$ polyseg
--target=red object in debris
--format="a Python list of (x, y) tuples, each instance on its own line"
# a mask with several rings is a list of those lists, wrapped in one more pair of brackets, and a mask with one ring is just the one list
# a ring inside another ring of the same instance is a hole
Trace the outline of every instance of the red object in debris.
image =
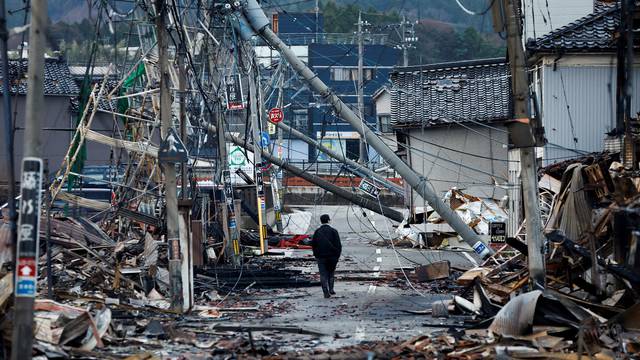
[(291, 238), (289, 239), (281, 239), (277, 246), (279, 248), (284, 248), (307, 249), (311, 249), (311, 246), (307, 245), (301, 245), (300, 242), (310, 237), (310, 236), (305, 234), (303, 235), (295, 235)]
[(269, 111), (268, 116), (269, 120), (273, 123), (278, 123), (282, 121), (284, 117), (283, 111), (279, 108), (274, 108)]

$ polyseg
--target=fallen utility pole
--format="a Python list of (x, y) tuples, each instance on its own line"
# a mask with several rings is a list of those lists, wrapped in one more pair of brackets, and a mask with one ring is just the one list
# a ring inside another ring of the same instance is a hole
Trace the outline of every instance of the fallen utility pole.
[[(502, 0), (493, 4), (505, 10), (505, 20), (499, 14), (500, 21), (506, 21), (508, 55), (511, 70), (515, 120), (509, 126), (511, 140), (520, 151), (521, 178), (523, 189), (528, 252), (529, 281), (534, 289), (544, 289), (546, 276), (545, 268), (544, 241), (542, 230), (542, 222), (540, 213), (537, 174), (536, 146), (544, 146), (544, 138), (542, 128), (531, 116), (529, 108), (531, 103), (528, 80), (526, 59), (521, 36), (521, 20), (513, 0)], [(502, 12), (496, 10), (495, 15)]]
[(281, 121), (275, 125), (281, 130), (313, 146), (318, 150), (339, 161), (347, 165), (355, 172), (362, 175), (367, 176), (373, 179), (390, 190), (398, 194), (404, 195), (404, 188), (388, 180), (384, 177), (367, 167), (363, 166), (341, 154), (323, 145), (318, 141), (295, 129), (285, 124)]
[[(378, 200), (371, 200), (353, 193), (308, 172), (272, 155), (265, 150), (261, 150), (261, 154), (264, 159), (275, 165), (280, 167), (290, 173), (300, 177), (336, 195), (357, 205), (375, 212), (395, 221), (400, 222), (404, 220), (403, 214), (393, 209), (383, 205)], [(250, 151), (252, 150), (251, 144), (238, 137), (225, 133), (225, 138), (233, 143)], [(208, 130), (213, 133), (217, 133), (216, 127), (208, 124)]]
[(338, 116), (352, 125), (357, 132), (367, 140), (368, 144), (372, 146), (407, 183), (431, 205), (434, 209), (469, 245), (473, 247), (475, 252), (485, 257), (494, 252), (486, 246), (475, 232), (453, 211), (449, 205), (444, 203), (436, 193), (431, 189), (431, 185), (425, 177), (415, 171), (399, 158), (373, 131), (363, 124), (361, 119), (330, 89), (319, 78), (312, 70), (307, 67), (285, 43), (270, 29), (268, 20), (259, 4), (254, 0), (249, 0), (244, 8), (244, 14), (255, 31), (272, 47), (278, 50), (281, 55), (286, 59), (297, 73), (309, 84), (310, 88), (319, 93), (324, 100), (332, 105)]
[[(180, 248), (179, 214), (177, 198), (177, 185), (175, 163), (168, 162), (161, 165), (164, 176), (165, 186), (167, 240), (169, 257), (169, 275), (171, 299), (171, 304), (174, 311), (181, 313), (184, 309), (184, 301), (181, 268), (182, 259)], [(168, 60), (168, 52), (167, 31), (165, 26), (166, 6), (163, 1), (156, 1), (156, 16), (155, 21), (157, 37), (159, 71), (160, 77), (160, 102), (159, 115), (161, 126), (161, 138), (166, 140), (173, 125), (171, 108), (172, 104), (170, 89), (170, 78)]]
[[(47, 0), (32, 0), (31, 5), (31, 20), (29, 32), (29, 38), (30, 44), (27, 77), (27, 86), (26, 111), (24, 138), (24, 157), (22, 163), (21, 188), (21, 201), (19, 218), (14, 287), (14, 311), (11, 358), (15, 360), (32, 358), (34, 311), (34, 303), (37, 290), (37, 283), (41, 202), (42, 176), (43, 172), (40, 145), (41, 125), (44, 114), (44, 55), (46, 27), (48, 22), (48, 11)], [(9, 74), (5, 72), (5, 84), (8, 80)], [(6, 92), (5, 99), (10, 94)]]

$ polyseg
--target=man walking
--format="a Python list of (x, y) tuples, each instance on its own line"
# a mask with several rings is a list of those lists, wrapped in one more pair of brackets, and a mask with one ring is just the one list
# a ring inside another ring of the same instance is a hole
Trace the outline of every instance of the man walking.
[(317, 259), (322, 288), (325, 298), (330, 298), (331, 295), (335, 295), (334, 288), (334, 274), (342, 249), (340, 238), (338, 232), (329, 225), (330, 219), (329, 214), (323, 214), (320, 219), (322, 225), (314, 232), (312, 239), (312, 246), (314, 257)]

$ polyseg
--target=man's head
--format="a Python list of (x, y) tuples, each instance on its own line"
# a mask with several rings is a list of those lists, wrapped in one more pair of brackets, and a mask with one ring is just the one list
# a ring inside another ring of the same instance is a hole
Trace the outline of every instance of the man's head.
[(330, 222), (330, 218), (328, 214), (323, 214), (322, 216), (321, 214), (320, 220), (322, 224), (328, 224)]

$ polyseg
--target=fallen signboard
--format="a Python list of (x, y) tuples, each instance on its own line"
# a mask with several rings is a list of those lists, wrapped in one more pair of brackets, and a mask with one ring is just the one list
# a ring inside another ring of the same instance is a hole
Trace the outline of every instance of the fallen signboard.
[(365, 193), (377, 199), (381, 191), (381, 189), (377, 187), (372, 183), (364, 179), (363, 178), (359, 186), (359, 189)]

